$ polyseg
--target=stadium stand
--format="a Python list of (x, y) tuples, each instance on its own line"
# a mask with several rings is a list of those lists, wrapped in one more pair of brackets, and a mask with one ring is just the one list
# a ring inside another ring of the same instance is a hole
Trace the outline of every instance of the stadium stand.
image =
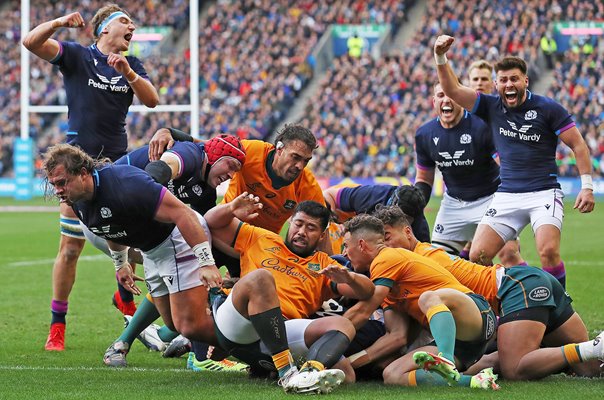
[[(441, 1), (429, 0), (426, 14), (410, 46), (376, 60), (366, 57), (353, 60), (345, 56), (334, 61), (323, 82), (319, 93), (300, 121), (312, 129), (322, 143), (311, 165), (318, 176), (374, 176), (378, 170), (383, 175), (414, 177), (413, 139), (416, 128), (431, 117), (431, 95), (435, 74), (432, 62), (432, 40), (439, 33), (454, 34), (458, 39), (454, 62), (456, 71), (465, 71), (470, 62), (478, 58), (493, 60), (511, 52), (528, 60), (533, 81), (541, 74), (539, 41), (555, 20), (602, 20), (604, 5), (597, 1), (553, 0), (509, 1), (467, 0)], [(391, 23), (395, 32), (404, 22), (406, 11), (415, 1), (372, 1), (248, 0), (240, 1), (221, 0), (210, 3), (200, 21), (200, 132), (203, 138), (221, 131), (249, 138), (267, 139), (297, 100), (300, 92), (313, 76), (309, 55), (329, 25), (335, 23)], [(602, 82), (602, 50), (589, 54), (568, 52), (555, 63), (554, 84), (549, 92), (572, 111), (592, 151), (595, 170), (604, 175), (603, 149), (604, 145)], [(3, 129), (0, 134), (0, 176), (12, 176), (12, 141), (19, 133), (19, 75), (20, 27), (19, 0), (10, 0), (0, 7), (0, 22), (3, 34), (0, 41), (3, 78), (0, 84)], [(143, 58), (149, 74), (158, 88), (161, 104), (189, 103), (188, 51), (175, 46), (173, 52)], [(175, 42), (188, 28), (188, 0), (178, 0), (169, 2), (125, 0), (118, 2), (131, 12), (139, 26), (169, 25), (175, 29)], [(30, 103), (36, 105), (66, 104), (60, 74), (49, 64), (32, 56)], [(189, 113), (130, 113), (127, 121), (131, 148), (146, 143), (158, 127), (169, 125), (189, 130)], [(78, 9), (88, 21), (103, 1), (50, 1), (32, 0), (31, 26)], [(31, 136), (35, 137), (40, 151), (63, 139), (67, 116), (51, 114), (31, 114)], [(577, 174), (567, 148), (559, 148), (560, 175)], [(58, 39), (91, 42), (90, 31), (60, 30)]]

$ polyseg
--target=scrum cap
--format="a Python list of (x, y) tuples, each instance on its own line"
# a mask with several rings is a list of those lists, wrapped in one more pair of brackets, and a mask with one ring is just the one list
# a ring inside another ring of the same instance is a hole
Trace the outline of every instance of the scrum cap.
[(213, 165), (220, 160), (226, 157), (230, 157), (235, 159), (240, 162), (243, 167), (246, 155), (245, 151), (241, 142), (238, 138), (232, 135), (221, 134), (205, 142), (204, 147), (208, 160), (208, 165), (212, 166)]

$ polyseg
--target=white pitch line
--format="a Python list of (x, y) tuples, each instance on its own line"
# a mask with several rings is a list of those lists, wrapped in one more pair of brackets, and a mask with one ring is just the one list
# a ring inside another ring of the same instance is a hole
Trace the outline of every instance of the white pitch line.
[[(49, 258), (47, 259), (29, 260), (7, 263), (6, 266), (13, 267), (31, 266), (38, 265), (49, 264), (53, 264), (56, 258)], [(103, 254), (100, 255), (84, 256), (79, 257), (78, 261), (97, 261), (105, 259), (109, 260), (109, 257)]]
[(122, 373), (123, 371), (160, 372), (164, 373), (167, 372), (183, 373), (195, 372), (184, 368), (179, 369), (173, 368), (164, 369), (160, 368), (147, 368), (129, 367), (126, 369), (121, 368), (99, 367), (55, 367), (33, 366), (22, 366), (0, 365), (0, 370), (15, 371), (63, 371), (67, 372), (76, 371), (113, 371)]

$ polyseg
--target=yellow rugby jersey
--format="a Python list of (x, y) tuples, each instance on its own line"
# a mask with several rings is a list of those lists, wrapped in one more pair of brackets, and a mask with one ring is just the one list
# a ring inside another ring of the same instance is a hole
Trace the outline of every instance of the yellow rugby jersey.
[(343, 248), (343, 242), (344, 236), (343, 229), (342, 225), (339, 224), (332, 221), (328, 224), (327, 232), (329, 235), (333, 254), (342, 254)]
[(407, 250), (399, 248), (383, 248), (372, 262), (370, 268), (370, 278), (375, 284), (390, 287), (391, 289), (383, 304), (383, 308), (390, 307), (405, 312), (424, 326), (429, 327), (427, 319), (420, 309), (418, 303), (419, 296), (425, 291), (446, 288), (456, 289), (464, 293), (472, 293), (472, 291), (458, 282), (452, 274), (432, 260)]
[(321, 188), (310, 170), (306, 167), (294, 182), (286, 186), (278, 187), (279, 178), (269, 173), (275, 149), (273, 144), (257, 140), (241, 140), (246, 152), (246, 158), (243, 168), (235, 174), (231, 180), (223, 201), (229, 202), (245, 191), (258, 196), (264, 207), (259, 212), (259, 216), (253, 221), (254, 225), (264, 228), (276, 233), (280, 232), (283, 225), (292, 214), (294, 209), (299, 202), (307, 200), (312, 200), (325, 205)]
[(483, 296), (489, 303), (494, 311), (499, 310), (499, 301), (497, 297), (498, 288), (497, 285), (496, 270), (504, 267), (501, 265), (496, 265), (492, 267), (488, 267), (474, 263), (456, 256), (452, 256), (440, 248), (435, 247), (428, 243), (418, 242), (413, 252), (431, 259), (446, 269), (462, 284), (474, 292)]
[(241, 277), (252, 271), (262, 268), (269, 270), (274, 277), (283, 315), (288, 319), (307, 318), (321, 308), (322, 303), (336, 295), (334, 291), (336, 285), (327, 278), (316, 272), (336, 262), (323, 252), (317, 252), (306, 258), (301, 258), (289, 250), (280, 236), (265, 229), (242, 223), (239, 227), (234, 247), (240, 253), (241, 271)]

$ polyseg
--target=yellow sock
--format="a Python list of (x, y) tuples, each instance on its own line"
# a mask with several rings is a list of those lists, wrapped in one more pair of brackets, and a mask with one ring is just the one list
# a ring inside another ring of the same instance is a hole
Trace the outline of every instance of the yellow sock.
[(277, 370), (281, 370), (286, 367), (288, 367), (293, 364), (292, 361), (292, 357), (289, 349), (287, 349), (283, 351), (272, 356), (273, 361), (275, 366)]
[(578, 349), (578, 345), (574, 344), (568, 344), (563, 346), (562, 347), (562, 351), (564, 356), (566, 360), (569, 364), (574, 364), (582, 362)]

